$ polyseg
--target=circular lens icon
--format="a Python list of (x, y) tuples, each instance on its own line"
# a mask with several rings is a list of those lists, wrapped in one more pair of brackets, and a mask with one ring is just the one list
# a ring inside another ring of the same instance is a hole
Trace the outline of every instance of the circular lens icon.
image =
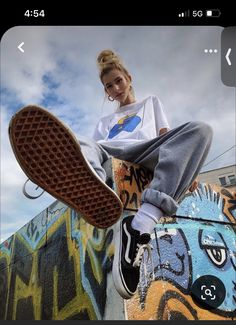
[(194, 302), (202, 308), (207, 309), (209, 310), (218, 308), (222, 303), (224, 300), (226, 295), (226, 291), (225, 287), (223, 283), (220, 279), (215, 276), (209, 275), (205, 275), (200, 277), (193, 283), (191, 290), (191, 296)]

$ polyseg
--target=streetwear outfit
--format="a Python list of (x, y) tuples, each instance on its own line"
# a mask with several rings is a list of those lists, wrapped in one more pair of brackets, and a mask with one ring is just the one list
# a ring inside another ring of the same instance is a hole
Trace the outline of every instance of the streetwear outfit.
[[(13, 151), (19, 163), (29, 179), (52, 195), (80, 213), (86, 221), (97, 227), (106, 228), (114, 224), (120, 218), (123, 207), (120, 198), (106, 183), (107, 177), (104, 163), (111, 157), (139, 164), (153, 172), (153, 178), (148, 188), (143, 191), (141, 199), (141, 206), (135, 216), (128, 216), (117, 223), (118, 228), (115, 232), (115, 252), (112, 271), (115, 286), (120, 295), (127, 300), (135, 294), (139, 281), (140, 263), (145, 250), (150, 254), (151, 248), (149, 243), (151, 234), (160, 217), (174, 215), (178, 207), (178, 201), (188, 189), (198, 174), (205, 160), (209, 150), (212, 138), (212, 130), (208, 124), (201, 122), (189, 122), (170, 130), (161, 102), (156, 96), (150, 96), (141, 101), (126, 105), (119, 108), (113, 113), (100, 119), (97, 125), (92, 139), (81, 137), (77, 139), (67, 126), (61, 121), (45, 109), (32, 105), (23, 108), (13, 116), (9, 125), (9, 136)], [(168, 130), (160, 136), (160, 129)]]
[[(207, 156), (212, 140), (212, 128), (204, 122), (189, 122), (171, 130), (168, 123), (160, 100), (155, 96), (149, 96), (145, 100), (120, 107), (114, 113), (100, 119), (96, 127), (93, 137), (94, 141), (81, 139), (80, 143), (85, 155), (99, 176), (106, 182), (106, 173), (102, 166), (110, 156), (142, 165), (153, 172), (153, 179), (149, 186), (142, 193), (140, 210), (143, 210), (141, 222), (141, 226), (147, 223), (155, 224), (161, 216), (154, 212), (162, 210), (163, 215), (169, 216), (174, 215), (178, 207), (177, 202), (188, 189), (198, 174)], [(137, 216), (129, 216), (119, 223), (119, 228), (116, 232), (115, 241), (116, 248), (113, 265), (113, 278), (117, 290), (123, 298), (128, 299), (134, 295), (139, 281), (139, 268), (141, 257), (149, 242), (151, 230), (144, 232), (133, 229), (132, 225)], [(165, 128), (169, 131), (159, 136), (159, 130)], [(145, 215), (146, 209), (150, 210)]]

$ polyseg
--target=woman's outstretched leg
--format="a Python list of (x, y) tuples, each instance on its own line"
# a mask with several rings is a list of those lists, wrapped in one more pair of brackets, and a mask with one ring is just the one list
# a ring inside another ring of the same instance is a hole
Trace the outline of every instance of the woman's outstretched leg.
[(97, 143), (84, 138), (80, 145), (78, 140), (65, 124), (52, 114), (40, 107), (31, 105), (24, 107), (13, 116), (10, 122), (9, 129), (9, 136), (13, 151), (21, 167), (29, 179), (53, 196), (77, 211), (89, 223), (100, 228), (107, 228), (114, 224), (120, 217), (122, 212), (123, 206), (121, 201), (115, 192), (102, 180), (106, 176), (101, 166), (102, 160), (106, 158), (106, 153)]

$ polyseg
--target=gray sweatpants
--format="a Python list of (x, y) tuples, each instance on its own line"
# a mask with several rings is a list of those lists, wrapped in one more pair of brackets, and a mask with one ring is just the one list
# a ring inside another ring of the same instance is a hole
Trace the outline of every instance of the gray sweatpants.
[(197, 176), (207, 156), (212, 140), (212, 129), (208, 124), (201, 122), (188, 122), (154, 139), (141, 141), (139, 143), (122, 148), (117, 148), (107, 145), (101, 145), (90, 139), (80, 137), (79, 141), (83, 153), (97, 173), (105, 182), (106, 178), (106, 172), (102, 166), (104, 162), (112, 156), (119, 159), (139, 164), (147, 168), (152, 171), (154, 175), (153, 179), (148, 188), (143, 191), (141, 201), (153, 204), (162, 210), (166, 216), (174, 215), (178, 207), (177, 202), (188, 189), (193, 181)]

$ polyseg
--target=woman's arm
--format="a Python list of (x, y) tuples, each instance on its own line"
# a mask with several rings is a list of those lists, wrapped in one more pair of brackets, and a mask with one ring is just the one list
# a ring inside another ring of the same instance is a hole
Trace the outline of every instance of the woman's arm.
[(197, 189), (197, 188), (199, 184), (199, 179), (197, 176), (191, 185), (189, 189), (190, 192), (192, 192)]
[(96, 126), (94, 131), (92, 139), (93, 138), (97, 143), (100, 140), (104, 140), (106, 138), (107, 132), (106, 127), (107, 129), (107, 125), (106, 121), (107, 122), (105, 118), (101, 118), (98, 122)]
[(161, 102), (157, 96), (153, 96), (153, 105), (155, 120), (156, 129), (156, 133), (159, 137), (160, 136), (170, 130), (169, 124), (168, 122)]

